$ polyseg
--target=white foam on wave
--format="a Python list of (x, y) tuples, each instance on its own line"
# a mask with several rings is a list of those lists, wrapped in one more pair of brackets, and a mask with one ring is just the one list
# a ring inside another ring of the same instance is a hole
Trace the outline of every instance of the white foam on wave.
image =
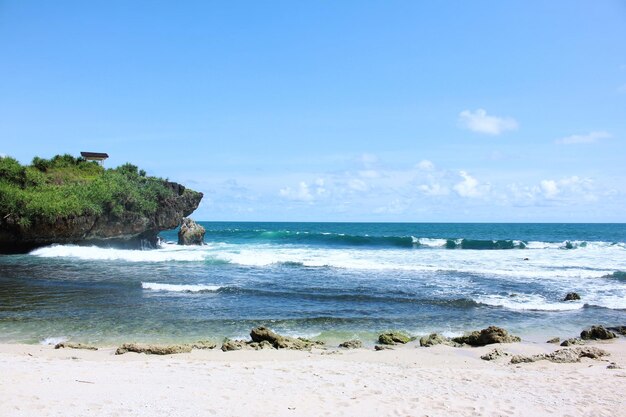
[(49, 337), (45, 338), (39, 342), (42, 345), (56, 345), (56, 344), (64, 342), (68, 340), (67, 337), (59, 336), (55, 336), (57, 337)]
[(199, 284), (195, 285), (175, 284), (152, 283), (150, 282), (142, 282), (141, 284), (143, 289), (156, 291), (177, 292), (189, 292), (193, 293), (202, 292), (214, 292), (219, 290), (222, 286), (212, 285), (205, 285)]
[(40, 248), (31, 252), (31, 255), (46, 258), (69, 258), (85, 260), (121, 260), (131, 262), (156, 262), (179, 261), (203, 261), (210, 258), (210, 253), (201, 246), (195, 247), (172, 245), (166, 244), (162, 249), (146, 250), (135, 250), (108, 248), (93, 246), (60, 245), (56, 245)]
[(447, 239), (425, 238), (419, 238), (415, 240), (414, 239), (414, 243), (418, 243), (420, 246), (431, 247), (445, 247), (447, 243)]
[(582, 309), (585, 303), (581, 301), (553, 302), (540, 295), (534, 294), (513, 294), (508, 296), (494, 295), (488, 295), (476, 298), (475, 301), (482, 304), (502, 307), (513, 310), (526, 310), (549, 311), (565, 311)]

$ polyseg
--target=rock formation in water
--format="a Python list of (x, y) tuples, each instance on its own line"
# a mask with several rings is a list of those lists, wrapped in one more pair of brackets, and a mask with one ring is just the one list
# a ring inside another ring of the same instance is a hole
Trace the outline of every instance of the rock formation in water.
[(178, 233), (178, 245), (203, 245), (204, 241), (205, 229), (190, 218), (183, 218), (182, 224)]
[(599, 324), (598, 326), (592, 326), (588, 329), (583, 330), (580, 335), (580, 338), (584, 340), (603, 340), (616, 338), (617, 336), (616, 334), (608, 330)]
[(158, 178), (146, 176), (145, 172), (130, 164), (126, 164), (114, 169), (105, 169), (95, 163), (64, 155), (48, 160), (35, 158), (31, 166), (22, 166), (14, 158), (0, 156), (0, 253), (13, 253), (26, 252), (37, 247), (53, 244), (84, 244), (113, 245), (127, 247), (156, 246), (158, 232), (178, 227), (183, 219), (197, 208), (204, 194), (190, 190), (179, 184)]

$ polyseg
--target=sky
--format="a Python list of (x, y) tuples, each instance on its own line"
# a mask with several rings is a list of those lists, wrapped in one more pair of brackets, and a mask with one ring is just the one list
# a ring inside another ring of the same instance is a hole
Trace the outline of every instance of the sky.
[(107, 168), (130, 162), (155, 175), (173, 180), (206, 194), (193, 216), (197, 220), (258, 221), (503, 222), (626, 222), (626, 1), (527, 0), (519, 1), (180, 1), (56, 1), (0, 0), (0, 153), (29, 164), (33, 157), (85, 151), (108, 152)]

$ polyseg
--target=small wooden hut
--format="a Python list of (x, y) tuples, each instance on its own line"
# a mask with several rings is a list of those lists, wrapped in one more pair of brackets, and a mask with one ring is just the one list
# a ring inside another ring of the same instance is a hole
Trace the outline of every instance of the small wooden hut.
[(98, 161), (102, 166), (104, 161), (105, 160), (109, 157), (107, 153), (87, 152), (81, 152), (81, 156), (85, 159), (91, 161)]

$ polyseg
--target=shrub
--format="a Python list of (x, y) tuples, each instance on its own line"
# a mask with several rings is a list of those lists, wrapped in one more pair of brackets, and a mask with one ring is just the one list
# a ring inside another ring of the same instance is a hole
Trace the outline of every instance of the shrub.
[(32, 165), (27, 167), (20, 165), (18, 161), (9, 157), (0, 158), (0, 216), (11, 214), (17, 216), (20, 225), (26, 228), (39, 219), (46, 221), (53, 221), (60, 217), (107, 214), (119, 217), (126, 213), (148, 216), (154, 215), (161, 200), (173, 195), (173, 191), (167, 187), (163, 179), (146, 176), (144, 171), (129, 163), (114, 169), (105, 169), (95, 162), (89, 161), (69, 155), (58, 155), (49, 160), (37, 157), (33, 158)]

